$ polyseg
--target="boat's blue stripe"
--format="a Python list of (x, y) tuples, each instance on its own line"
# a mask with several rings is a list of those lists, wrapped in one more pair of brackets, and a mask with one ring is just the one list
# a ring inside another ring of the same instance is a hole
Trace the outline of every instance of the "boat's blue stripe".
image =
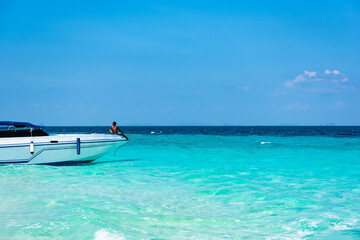
[(8, 161), (6, 162), (0, 162), (0, 164), (8, 164), (21, 163), (28, 163), (28, 161)]
[(0, 160), (0, 164), (4, 162), (11, 161), (16, 161), (21, 162), (25, 161), (28, 162), (28, 159), (14, 159), (8, 160), (9, 159), (5, 160)]
[[(56, 143), (44, 142), (38, 142), (34, 143), (34, 146), (54, 145), (72, 144), (76, 144), (76, 141), (72, 141), (74, 142), (60, 142)], [(22, 144), (0, 145), (0, 148), (15, 147), (21, 147), (28, 146), (31, 144), (29, 143), (20, 143)], [(89, 141), (83, 140), (82, 143), (98, 143), (111, 142), (115, 142), (128, 141), (126, 140), (116, 140), (94, 141)]]

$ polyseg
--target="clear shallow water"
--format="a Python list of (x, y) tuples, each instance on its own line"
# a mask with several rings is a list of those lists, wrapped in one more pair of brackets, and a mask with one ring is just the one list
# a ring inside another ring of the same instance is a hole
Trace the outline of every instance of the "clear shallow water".
[(88, 165), (55, 167), (49, 166), (7, 165), (0, 167), (0, 239), (190, 239), (302, 239), (360, 239), (360, 137), (294, 136), (283, 137), (270, 135), (226, 136), (197, 134), (153, 134), (130, 134), (131, 141), (114, 154), (110, 154)]

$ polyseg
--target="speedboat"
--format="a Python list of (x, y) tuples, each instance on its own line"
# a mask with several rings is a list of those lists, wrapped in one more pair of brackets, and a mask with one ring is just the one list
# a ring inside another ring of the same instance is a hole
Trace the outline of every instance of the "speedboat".
[(122, 145), (128, 141), (126, 138), (120, 135), (100, 134), (48, 134), (43, 128), (43, 126), (39, 126), (26, 122), (22, 122), (0, 121), (0, 164), (16, 163), (29, 164), (48, 164), (52, 165), (73, 164), (85, 163), (93, 161), (107, 154), (116, 150)]

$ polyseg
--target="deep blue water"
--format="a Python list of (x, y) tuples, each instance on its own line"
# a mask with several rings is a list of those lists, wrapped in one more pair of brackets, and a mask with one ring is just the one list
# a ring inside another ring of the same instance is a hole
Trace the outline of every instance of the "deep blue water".
[[(249, 136), (253, 135), (264, 136), (317, 136), (340, 137), (360, 137), (360, 126), (169, 126), (125, 126), (120, 128), (125, 132), (131, 134), (179, 134), (194, 135), (198, 134), (207, 135), (236, 136)], [(109, 127), (98, 126), (76, 127), (67, 126), (65, 127), (47, 127), (46, 130), (55, 133), (68, 133), (72, 132), (91, 133), (109, 133)]]

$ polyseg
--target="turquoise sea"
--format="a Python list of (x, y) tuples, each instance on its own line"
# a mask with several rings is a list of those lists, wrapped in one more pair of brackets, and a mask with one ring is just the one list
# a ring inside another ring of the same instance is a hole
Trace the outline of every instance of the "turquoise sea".
[(165, 131), (149, 128), (145, 130), (128, 130), (131, 140), (117, 151), (89, 164), (76, 166), (0, 165), (0, 239), (194, 239), (360, 239), (360, 137), (350, 135), (314, 133), (285, 134), (281, 131), (270, 134), (257, 132), (246, 134), (218, 134), (202, 130), (197, 132)]

